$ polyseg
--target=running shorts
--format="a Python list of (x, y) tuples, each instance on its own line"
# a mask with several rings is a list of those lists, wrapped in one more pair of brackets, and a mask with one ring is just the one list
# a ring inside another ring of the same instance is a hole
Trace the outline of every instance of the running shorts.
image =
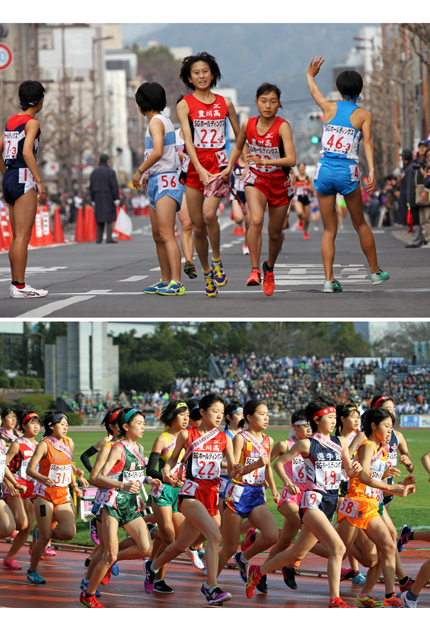
[[(30, 480), (16, 479), (19, 484), (26, 487), (25, 493), (19, 495), (21, 499), (34, 498), (35, 495), (34, 492), (35, 483)], [(7, 497), (10, 496), (10, 489), (5, 485), (3, 498), (7, 503)]]
[(158, 489), (152, 488), (150, 496), (152, 502), (161, 507), (165, 506), (167, 507), (171, 507), (173, 513), (178, 512), (178, 499), (180, 488), (176, 488), (168, 484), (164, 484), (161, 488), (161, 492), (157, 492)]
[(229, 485), (230, 479), (229, 477), (225, 475), (221, 475), (219, 479), (219, 488), (218, 486), (219, 494), (219, 499), (223, 499), (223, 501), (225, 497), (225, 493), (228, 483)]
[(105, 503), (102, 507), (108, 515), (116, 519), (120, 525), (124, 525), (140, 517), (141, 515), (140, 503), (138, 494), (132, 494), (125, 492), (117, 491), (111, 501), (111, 506)]
[(61, 487), (49, 487), (39, 481), (34, 484), (34, 490), (33, 501), (38, 496), (51, 502), (55, 506), (61, 505), (67, 503), (69, 503), (71, 499), (69, 489)]
[(345, 497), (348, 491), (348, 481), (346, 480), (342, 480), (340, 481), (339, 492), (339, 497)]
[(235, 513), (244, 518), (246, 518), (254, 508), (261, 506), (266, 504), (265, 488), (261, 485), (256, 486), (235, 484), (231, 480), (226, 489), (224, 502), (226, 507), (228, 507)]
[(281, 493), (277, 506), (278, 507), (284, 503), (293, 503), (299, 506), (302, 498), (303, 492), (299, 492), (299, 493), (295, 495), (291, 495), (288, 490), (286, 486), (285, 485)]
[(31, 190), (37, 188), (35, 180), (29, 168), (8, 168), (3, 177), (3, 193), (5, 202), (12, 205), (15, 204), (16, 200)]
[(252, 186), (262, 192), (266, 197), (269, 207), (279, 207), (288, 204), (294, 195), (294, 190), (291, 182), (291, 178), (282, 173), (280, 177), (266, 177), (262, 174), (258, 174), (250, 171), (244, 180), (245, 188), (245, 197), (246, 195), (246, 189), (248, 186)]
[(366, 529), (370, 521), (375, 518), (380, 516), (379, 511), (378, 502), (374, 499), (367, 499), (354, 498), (347, 495), (346, 496), (338, 512), (338, 517), (337, 522), (339, 522), (346, 517), (349, 522), (354, 526), (360, 529)]
[(306, 490), (303, 494), (299, 509), (299, 515), (302, 522), (303, 522), (303, 517), (307, 509), (320, 510), (324, 513), (330, 522), (333, 520), (334, 513), (336, 512), (338, 500), (338, 495), (328, 494), (323, 494), (314, 490)]
[(198, 481), (186, 479), (183, 485), (180, 489), (179, 498), (179, 511), (181, 511), (180, 507), (183, 500), (188, 499), (195, 499), (199, 501), (204, 505), (211, 516), (216, 516), (218, 513), (218, 488), (216, 484), (206, 485), (199, 485)]
[(162, 173), (154, 174), (149, 177), (147, 190), (150, 203), (152, 208), (156, 211), (156, 202), (164, 196), (167, 195), (176, 201), (177, 205), (176, 211), (180, 211), (182, 200), (182, 192), (180, 189), (179, 179), (176, 172), (168, 172)]
[(394, 497), (394, 495), (388, 495), (390, 496), (385, 496), (383, 499), (383, 505), (387, 507), (389, 506), (392, 501)]
[(345, 195), (354, 191), (357, 187), (359, 183), (359, 173), (358, 166), (355, 162), (343, 159), (334, 159), (327, 158), (320, 159), (316, 167), (314, 179), (314, 186), (317, 192), (323, 195), (329, 196), (333, 196), (337, 194)]
[[(225, 150), (215, 151), (204, 149), (202, 150), (196, 149), (198, 159), (202, 167), (212, 174), (215, 175), (221, 172), (228, 164), (228, 158)], [(189, 162), (185, 185), (198, 190), (203, 191), (204, 187), (196, 170), (192, 162)]]
[(306, 195), (298, 195), (297, 197), (297, 201), (301, 203), (304, 206), (310, 205), (310, 200), (308, 196)]

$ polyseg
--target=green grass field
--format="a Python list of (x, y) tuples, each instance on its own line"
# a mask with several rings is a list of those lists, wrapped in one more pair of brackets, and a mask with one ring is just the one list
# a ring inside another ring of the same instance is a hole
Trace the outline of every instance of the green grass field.
[[(430, 431), (425, 429), (401, 429), (403, 434), (407, 441), (410, 453), (415, 464), (416, 486), (416, 493), (404, 498), (395, 497), (388, 511), (395, 525), (399, 530), (405, 522), (413, 528), (430, 529), (430, 487), (427, 474), (421, 464), (420, 459), (423, 454), (430, 450)], [(103, 437), (104, 431), (73, 431), (69, 433), (75, 444), (75, 462), (79, 467), (84, 468), (80, 461), (80, 456), (84, 451)], [(77, 534), (73, 541), (75, 544), (92, 545), (89, 535), (89, 525), (78, 519), (77, 524)], [(153, 444), (158, 434), (158, 431), (147, 431), (141, 441), (147, 456), (149, 456)], [(270, 492), (267, 492), (268, 504), (279, 526), (283, 524), (283, 517), (278, 513)], [(277, 442), (288, 437), (288, 430), (270, 430), (266, 432)], [(282, 488), (282, 483), (275, 473), (274, 475), (275, 481), (279, 492)], [(120, 539), (126, 535), (120, 527)], [(406, 476), (406, 469), (401, 466)], [(89, 475), (85, 470), (87, 480)], [(91, 460), (94, 464), (95, 457)]]

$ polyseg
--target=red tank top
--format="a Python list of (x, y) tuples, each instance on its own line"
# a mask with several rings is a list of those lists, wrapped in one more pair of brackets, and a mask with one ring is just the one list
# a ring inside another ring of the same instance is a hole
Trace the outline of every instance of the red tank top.
[[(186, 478), (192, 480), (198, 480), (199, 485), (206, 486), (218, 485), (218, 479), (221, 473), (221, 465), (227, 442), (227, 435), (223, 432), (219, 432), (216, 436), (193, 451), (187, 460), (186, 465)], [(196, 427), (188, 429), (188, 446), (202, 436)]]
[(189, 111), (190, 124), (192, 132), (194, 145), (198, 153), (201, 150), (208, 150), (217, 151), (223, 149), (225, 145), (226, 119), (228, 115), (228, 109), (224, 97), (217, 95), (215, 101), (209, 105), (200, 101), (192, 94), (184, 96), (188, 105)]
[[(280, 126), (286, 121), (278, 116), (264, 135), (260, 135), (257, 130), (257, 124), (260, 116), (249, 118), (247, 125), (246, 132), (246, 138), (248, 145), (250, 154), (258, 157), (264, 159), (272, 160), (279, 159), (284, 156), (283, 146), (279, 131)], [(269, 165), (263, 166), (252, 164), (250, 171), (259, 174), (264, 174), (265, 177), (278, 178), (281, 174), (284, 178), (286, 175), (282, 167)]]

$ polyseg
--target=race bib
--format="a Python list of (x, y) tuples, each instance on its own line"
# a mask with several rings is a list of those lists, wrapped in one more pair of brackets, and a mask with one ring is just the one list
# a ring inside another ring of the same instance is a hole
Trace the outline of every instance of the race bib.
[(326, 490), (333, 490), (339, 487), (341, 472), (341, 460), (336, 460), (334, 461), (330, 461), (316, 462), (316, 484)]
[(300, 507), (304, 509), (318, 509), (322, 499), (322, 495), (319, 493), (310, 491), (306, 491), (303, 495)]
[(219, 491), (221, 494), (225, 492), (226, 488), (230, 481), (230, 479), (229, 478), (221, 477), (219, 479)]
[(314, 178), (314, 180), (318, 179), (319, 171), (322, 165), (322, 164), (318, 162), (316, 166)]
[(192, 452), (192, 476), (196, 478), (210, 480), (216, 479), (220, 476), (223, 453), (205, 452)]
[(219, 120), (193, 120), (194, 132), (194, 144), (196, 148), (211, 149), (222, 149), (225, 144), (225, 122), (224, 118)]
[(71, 464), (65, 465), (59, 465), (51, 464), (48, 477), (54, 481), (54, 486), (59, 487), (67, 487), (71, 482)]
[(226, 489), (225, 498), (236, 502), (240, 501), (240, 499), (242, 495), (244, 490), (244, 486), (239, 485), (232, 482), (231, 482)]
[(24, 184), (28, 183), (33, 185), (36, 186), (36, 181), (33, 175), (30, 170), (31, 169), (25, 168), (19, 168), (19, 183)]
[[(265, 471), (266, 467), (264, 466), (257, 469), (243, 476), (242, 479), (243, 482), (252, 485), (263, 485), (265, 478)], [(259, 458), (253, 457), (247, 457), (244, 466), (257, 462)]]
[(150, 497), (151, 496), (155, 498), (158, 499), (160, 498), (164, 488), (164, 484), (163, 484), (159, 487), (152, 486), (150, 493)]
[(133, 471), (129, 470), (124, 470), (123, 473), (123, 481), (128, 482), (138, 482), (141, 486), (146, 475), (145, 476), (145, 471), (142, 467), (142, 469), (134, 470)]
[(247, 185), (254, 185), (255, 181), (257, 177), (257, 174), (251, 171), (249, 171), (242, 181), (243, 181), (243, 185), (244, 187)]
[(387, 468), (393, 466), (391, 467), (396, 467), (397, 463), (397, 451), (395, 452), (388, 452), (387, 455)]
[(339, 509), (339, 513), (340, 513), (351, 518), (356, 518), (357, 513), (360, 503), (351, 499), (346, 497), (343, 501)]
[(116, 502), (116, 500), (118, 493), (116, 489), (110, 488), (112, 489), (107, 490), (105, 493), (104, 497), (101, 502), (102, 506), (114, 507), (115, 508), (117, 507)]
[(186, 480), (184, 484), (181, 488), (179, 494), (185, 495), (187, 496), (194, 497), (195, 493), (199, 486), (196, 482), (190, 480)]
[(350, 165), (349, 168), (350, 168), (351, 176), (351, 182), (358, 181), (359, 179), (359, 171), (358, 166), (354, 165)]
[(325, 124), (322, 140), (322, 146), (323, 150), (328, 152), (346, 156), (350, 150), (353, 142), (355, 129), (351, 128), (335, 125)]
[[(250, 154), (258, 158), (266, 160), (273, 160), (280, 159), (279, 147), (264, 147), (248, 144)], [(268, 164), (264, 165), (259, 165), (252, 162), (251, 168), (258, 171), (262, 173), (271, 173), (275, 171), (280, 171), (281, 167)]]
[(104, 501), (104, 496), (107, 491), (104, 489), (98, 489), (95, 496), (94, 500), (94, 504), (102, 504)]
[(12, 160), (17, 158), (18, 152), (18, 148), (19, 136), (20, 132), (16, 131), (4, 131), (4, 160)]
[(228, 160), (227, 155), (225, 151), (218, 151), (217, 150), (216, 155), (218, 161), (218, 165), (221, 167), (227, 166), (228, 164)]
[(171, 190), (179, 190), (179, 181), (177, 173), (163, 173), (157, 175), (157, 183), (158, 191)]
[(5, 470), (6, 462), (6, 452), (2, 450), (0, 450), (0, 483), (2, 483), (4, 479)]
[(306, 473), (306, 469), (304, 461), (301, 457), (299, 458), (295, 458), (292, 460), (293, 482), (296, 483), (306, 483), (307, 478)]
[(18, 477), (25, 480), (28, 479), (27, 474), (27, 469), (30, 459), (26, 459), (22, 461), (20, 468), (18, 472)]
[(187, 174), (189, 166), (190, 162), (190, 158), (186, 153), (181, 164), (181, 171)]

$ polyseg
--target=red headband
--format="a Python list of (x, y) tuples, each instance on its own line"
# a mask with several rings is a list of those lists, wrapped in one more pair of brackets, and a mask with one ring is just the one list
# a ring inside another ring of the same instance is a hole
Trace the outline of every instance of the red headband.
[(21, 424), (26, 424), (31, 418), (36, 417), (38, 418), (39, 417), (38, 414), (33, 412), (34, 413), (27, 414), (22, 420)]
[(315, 419), (328, 414), (332, 413), (336, 413), (336, 409), (333, 407), (329, 407), (319, 411), (314, 414), (312, 419), (315, 421)]
[(112, 415), (109, 420), (109, 424), (113, 424), (115, 421), (117, 417), (121, 411), (121, 409), (119, 409), (112, 413)]
[(373, 408), (377, 408), (386, 400), (390, 398), (387, 396), (383, 396), (376, 400), (372, 407)]

